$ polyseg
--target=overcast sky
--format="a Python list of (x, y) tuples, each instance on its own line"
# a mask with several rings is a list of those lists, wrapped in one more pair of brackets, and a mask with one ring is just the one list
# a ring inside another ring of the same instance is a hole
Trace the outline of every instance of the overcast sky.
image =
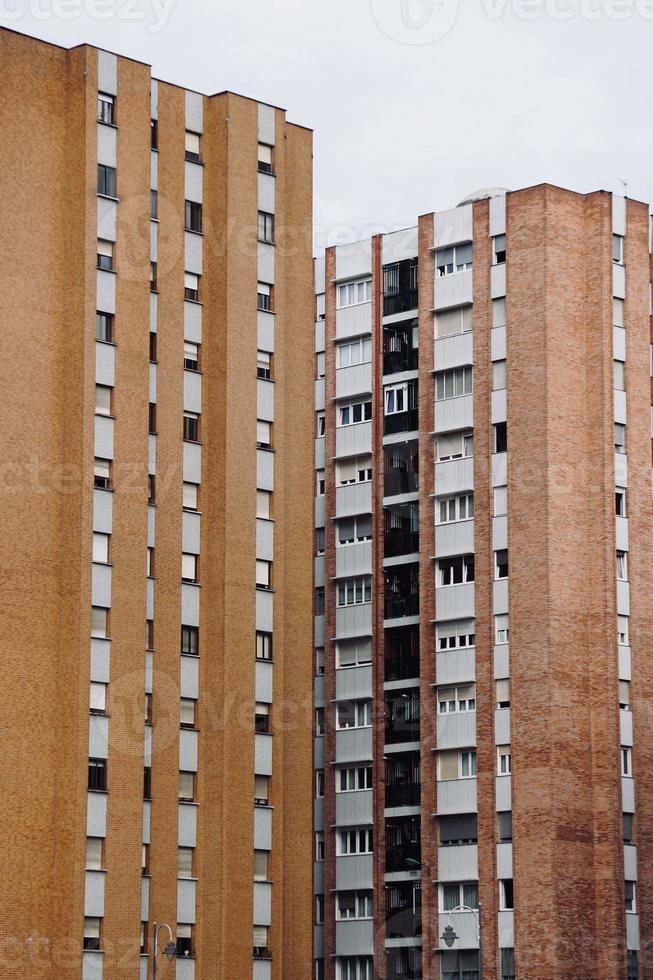
[(630, 196), (653, 202), (652, 140), (653, 0), (0, 0), (0, 23), (67, 46), (85, 41), (152, 64), (155, 76), (210, 94), (227, 88), (287, 108), (289, 119), (315, 129), (315, 217), (317, 246), (412, 224), (420, 213), (448, 208), (479, 187), (499, 185), (514, 189), (547, 180), (581, 191), (622, 189), (619, 178), (628, 180)]

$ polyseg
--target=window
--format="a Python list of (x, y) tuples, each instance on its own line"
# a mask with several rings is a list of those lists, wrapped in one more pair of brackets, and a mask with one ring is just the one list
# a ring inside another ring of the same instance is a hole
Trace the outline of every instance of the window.
[(371, 293), (372, 285), (371, 278), (364, 278), (341, 284), (337, 287), (337, 308), (339, 309), (365, 303), (371, 302)]
[(317, 497), (325, 495), (325, 470), (316, 470), (316, 493)]
[(505, 360), (493, 361), (493, 390), (501, 390), (507, 388), (507, 364)]
[(440, 751), (438, 755), (438, 780), (443, 781), (454, 779), (471, 778), (476, 776), (476, 750), (471, 749), (469, 750), (448, 750)]
[(473, 435), (471, 431), (460, 431), (437, 436), (436, 444), (436, 459), (440, 462), (469, 457), (473, 457)]
[(185, 229), (190, 232), (197, 233), (202, 233), (202, 204), (189, 200), (185, 200)]
[(629, 616), (617, 616), (617, 623), (618, 645), (629, 645)]
[(315, 552), (317, 556), (322, 556), (325, 552), (325, 528), (315, 528)]
[(515, 970), (515, 953), (513, 948), (502, 948), (500, 952), (501, 954), (501, 975), (500, 980), (515, 980), (516, 975)]
[(260, 734), (270, 734), (270, 708), (269, 704), (263, 703), (255, 703), (255, 733)]
[(337, 705), (337, 722), (336, 726), (338, 730), (367, 727), (372, 726), (372, 704), (371, 700), (361, 700), (359, 701), (352, 701), (342, 702)]
[(456, 584), (460, 584), (474, 581), (475, 576), (473, 555), (467, 555), (448, 558), (442, 558), (437, 563), (438, 576), (437, 583), (439, 587), (443, 587)]
[(150, 289), (153, 293), (158, 291), (158, 267), (157, 263), (152, 261), (150, 264)]
[(115, 125), (116, 119), (116, 100), (115, 96), (107, 93), (99, 92), (98, 97), (98, 122), (108, 125)]
[(336, 793), (359, 791), (372, 789), (372, 766), (361, 766), (363, 767), (345, 768), (339, 770), (336, 775)]
[(495, 552), (495, 579), (499, 580), (500, 579), (508, 578), (509, 571), (508, 554), (508, 549), (502, 549)]
[(324, 707), (319, 707), (315, 709), (315, 732), (316, 736), (323, 736), (325, 733), (325, 712)]
[(195, 728), (196, 720), (196, 700), (191, 698), (180, 698), (180, 727), (185, 728)]
[(465, 395), (471, 394), (473, 389), (473, 370), (471, 366), (463, 367), (439, 372), (435, 374), (436, 392), (436, 400), (442, 400)]
[(146, 800), (151, 800), (152, 796), (151, 766), (145, 766), (143, 772), (143, 798)]
[(107, 763), (106, 759), (90, 758), (88, 766), (88, 789), (91, 791), (106, 791), (107, 787)]
[(184, 509), (197, 511), (198, 507), (198, 485), (190, 482), (183, 482), (183, 494), (182, 505)]
[(507, 515), (508, 509), (508, 490), (507, 486), (494, 487), (494, 516), (502, 516)]
[(184, 345), (184, 350), (183, 365), (185, 370), (197, 371), (199, 368), (199, 344), (185, 340)]
[(97, 239), (97, 269), (103, 271), (113, 271), (113, 251), (114, 249), (113, 242), (102, 239)]
[(495, 681), (495, 693), (496, 709), (501, 710), (510, 708), (510, 683), (509, 679), (501, 679)]
[(179, 800), (186, 802), (192, 802), (194, 799), (194, 773), (190, 771), (180, 771), (179, 776)]
[(499, 841), (504, 842), (512, 841), (512, 811), (502, 811), (497, 813), (498, 829), (498, 833)]
[(315, 647), (315, 674), (318, 676), (322, 676), (325, 672), (324, 647)]
[(255, 805), (260, 805), (267, 806), (269, 802), (269, 776), (255, 775), (254, 780), (254, 801)]
[(317, 379), (324, 379), (326, 372), (326, 360), (324, 352), (318, 352), (316, 355), (316, 371)]
[(336, 894), (336, 918), (340, 920), (347, 919), (357, 919), (372, 918), (373, 914), (373, 894), (371, 890), (363, 891), (341, 891)]
[(621, 710), (630, 710), (631, 700), (630, 681), (619, 680), (619, 705)]
[(190, 162), (199, 163), (201, 162), (201, 135), (197, 133), (187, 130), (185, 133), (185, 159)]
[(336, 543), (340, 546), (372, 540), (372, 519), (370, 514), (349, 518), (341, 518), (337, 523), (337, 530)]
[(359, 639), (342, 640), (338, 640), (336, 644), (336, 668), (342, 668), (364, 665), (368, 664), (372, 662), (372, 643), (370, 638), (357, 638)]
[(109, 559), (109, 547), (110, 535), (98, 532), (93, 532), (93, 562), (102, 563), (108, 563)]
[(269, 851), (258, 849), (254, 851), (254, 881), (265, 881), (269, 880), (268, 863), (269, 865)]
[(181, 653), (185, 655), (198, 655), (199, 651), (199, 628), (194, 626), (182, 625), (181, 630)]
[(91, 714), (105, 714), (106, 710), (106, 704), (107, 684), (99, 682), (90, 682), (90, 692), (89, 709)]
[(85, 867), (89, 870), (101, 870), (103, 857), (103, 839), (96, 837), (87, 837)]
[(399, 385), (387, 386), (384, 389), (384, 414), (389, 415), (401, 413), (408, 410), (408, 383), (398, 384)]
[(338, 415), (338, 425), (342, 427), (369, 421), (372, 417), (372, 405), (371, 400), (344, 403), (340, 405)]
[(435, 333), (436, 339), (468, 332), (472, 330), (473, 309), (472, 306), (465, 306), (439, 312), (435, 316)]
[(622, 517), (626, 517), (626, 491), (622, 489), (617, 489), (615, 495), (615, 506), (616, 516)]
[(271, 354), (267, 352), (258, 350), (257, 355), (257, 378), (263, 380), (271, 380)]
[(633, 814), (624, 812), (622, 815), (623, 831), (623, 842), (627, 844), (633, 844)]
[(499, 881), (500, 903), (500, 910), (514, 910), (514, 894), (513, 879), (502, 879)]
[(257, 308), (262, 311), (272, 312), (273, 308), (273, 286), (267, 283), (259, 282), (258, 284), (257, 299)]
[(627, 572), (627, 553), (624, 551), (616, 551), (616, 561), (617, 579), (624, 581), (626, 581), (628, 577)]
[(367, 576), (356, 577), (343, 580), (338, 583), (338, 594), (337, 603), (339, 607), (366, 603), (371, 602), (371, 577)]
[(339, 831), (336, 836), (336, 853), (339, 855), (372, 853), (373, 849), (373, 842), (372, 827), (368, 828), (358, 828)]
[(342, 368), (370, 362), (371, 360), (371, 351), (372, 343), (371, 338), (360, 338), (354, 341), (343, 343), (337, 345), (337, 367)]
[(493, 265), (504, 264), (506, 261), (506, 234), (493, 236)]
[(83, 950), (99, 951), (101, 947), (101, 919), (98, 917), (84, 917)]
[(639, 953), (635, 950), (628, 950), (628, 973), (627, 980), (639, 980), (640, 976), (639, 969)]
[(441, 499), (437, 502), (436, 509), (436, 515), (437, 523), (442, 524), (471, 519), (474, 515), (474, 498), (473, 493)]
[(116, 198), (117, 194), (116, 169), (107, 165), (98, 164), (98, 195), (107, 197)]
[(509, 746), (498, 746), (497, 751), (497, 756), (498, 760), (497, 767), (497, 775), (502, 776), (511, 774), (511, 747)]
[(253, 954), (254, 958), (261, 958), (265, 959), (270, 957), (269, 944), (269, 926), (264, 926), (254, 925), (253, 930)]
[(272, 562), (264, 560), (257, 559), (256, 564), (256, 588), (269, 589), (271, 588), (271, 576)]
[(108, 609), (102, 607), (92, 606), (91, 629), (91, 636), (98, 638), (108, 638)]
[(193, 926), (189, 924), (176, 923), (176, 952), (178, 957), (189, 957), (193, 955)]
[(146, 622), (146, 650), (154, 650), (154, 625), (153, 620), (148, 619)]
[(152, 710), (153, 700), (152, 693), (145, 692), (145, 699), (144, 723), (148, 725), (153, 725), (153, 715)]
[(184, 441), (197, 442), (199, 441), (199, 416), (194, 413), (185, 412), (183, 420), (183, 437)]
[(158, 220), (158, 191), (155, 189), (151, 189), (150, 194), (150, 214), (151, 220)]
[(613, 382), (615, 390), (625, 391), (625, 362), (618, 360), (613, 360)]
[(324, 437), (326, 430), (326, 420), (324, 412), (318, 412), (316, 416), (317, 436), (319, 438)]
[(316, 771), (315, 775), (316, 783), (315, 794), (316, 798), (323, 798), (325, 794), (325, 774), (323, 769)]
[(272, 494), (270, 491), (262, 490), (257, 490), (256, 495), (257, 510), (256, 513), (257, 518), (262, 519), (270, 519), (271, 515), (271, 508)]
[(458, 814), (438, 817), (439, 840), (440, 846), (450, 846), (470, 844), (476, 844), (478, 839), (477, 820), (477, 814)]
[(617, 264), (623, 264), (624, 260), (624, 237), (613, 233), (612, 240), (613, 244), (612, 253), (613, 262)]
[(621, 746), (621, 771), (623, 776), (632, 776), (632, 748)]
[(274, 214), (262, 211), (258, 211), (258, 238), (260, 242), (274, 244), (275, 240), (275, 218)]
[(458, 649), (472, 647), (475, 645), (475, 620), (469, 619), (436, 624), (436, 639), (437, 649), (441, 651), (451, 649)]
[(258, 142), (258, 171), (262, 173), (273, 174), (273, 147), (267, 144)]
[(633, 913), (636, 912), (636, 888), (635, 881), (629, 880), (625, 880), (625, 911)]
[(155, 363), (157, 362), (157, 336), (156, 332), (152, 331), (149, 334), (149, 358), (150, 362)]
[(500, 453), (507, 451), (507, 422), (496, 423), (493, 427), (494, 439), (494, 453)]
[(619, 327), (624, 328), (625, 324), (625, 301), (621, 298), (613, 297), (613, 325)]
[(325, 847), (324, 836), (323, 832), (315, 832), (315, 860), (319, 862), (324, 861), (325, 857)]
[(193, 848), (189, 847), (178, 847), (178, 870), (177, 874), (178, 878), (193, 878)]
[(373, 961), (372, 957), (362, 956), (347, 956), (338, 958), (337, 980), (373, 980)]
[(436, 255), (436, 271), (438, 277), (442, 277), (472, 268), (472, 256), (473, 250), (472, 243), (467, 243), (437, 250)]
[(95, 390), (95, 415), (111, 416), (112, 412), (112, 388), (104, 385), (96, 385)]
[(315, 589), (314, 611), (314, 615), (319, 616), (323, 616), (325, 612), (325, 591), (323, 587), (319, 587)]
[(455, 883), (448, 883), (440, 885), (440, 910), (443, 912), (450, 912), (463, 907), (474, 909), (478, 909), (478, 882), (457, 882)]
[(183, 553), (181, 566), (182, 570), (182, 581), (190, 583), (196, 583), (198, 579), (198, 555), (187, 553)]
[(140, 952), (142, 956), (149, 952), (149, 945), (148, 947), (149, 938), (148, 934), (149, 930), (149, 921), (142, 921), (140, 929)]
[(200, 276), (196, 274), (188, 272), (185, 272), (185, 278), (184, 297), (186, 301), (199, 302), (199, 292)]
[(476, 707), (476, 684), (469, 684), (455, 687), (446, 687), (438, 688), (437, 698), (438, 704), (438, 714), (444, 714), (461, 713), (475, 711)]
[(620, 453), (626, 453), (626, 428), (625, 424), (615, 423), (614, 426), (614, 434), (615, 452)]
[(493, 329), (496, 328), (504, 327), (507, 321), (506, 312), (506, 297), (503, 297), (492, 300), (492, 325)]
[(257, 420), (257, 448), (262, 449), (271, 449), (271, 435), (272, 427), (271, 422), (262, 420)]
[(495, 615), (495, 642), (497, 645), (507, 643), (509, 642), (509, 614)]
[(256, 636), (256, 659), (269, 661), (272, 660), (272, 633), (257, 631)]
[(372, 461), (370, 455), (356, 458), (345, 460), (336, 463), (336, 481), (338, 486), (343, 486), (363, 482), (369, 482), (372, 478)]
[(96, 340), (103, 342), (112, 343), (114, 331), (113, 329), (114, 323), (114, 314), (96, 311)]
[(156, 403), (149, 403), (148, 424), (149, 422), (149, 435), (156, 435), (157, 430), (156, 425)]

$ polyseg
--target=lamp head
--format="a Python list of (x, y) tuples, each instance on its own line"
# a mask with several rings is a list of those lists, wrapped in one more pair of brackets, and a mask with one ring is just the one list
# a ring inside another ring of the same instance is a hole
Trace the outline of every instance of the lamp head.
[(455, 930), (451, 925), (447, 925), (443, 931), (442, 938), (448, 948), (452, 947), (454, 942), (459, 938)]

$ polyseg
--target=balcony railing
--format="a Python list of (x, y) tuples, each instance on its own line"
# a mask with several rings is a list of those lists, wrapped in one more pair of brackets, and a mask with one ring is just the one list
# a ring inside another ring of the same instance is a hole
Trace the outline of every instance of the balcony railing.
[(385, 868), (386, 872), (395, 872), (407, 870), (415, 871), (421, 863), (421, 848), (419, 843), (411, 843), (401, 845), (386, 847), (386, 861)]
[(412, 679), (420, 677), (420, 661), (419, 656), (414, 656), (409, 655), (397, 657), (386, 657), (384, 662), (385, 670), (385, 681), (394, 681), (404, 679)]
[(406, 411), (384, 416), (384, 435), (396, 434), (402, 432), (410, 432), (417, 431), (418, 427), (418, 409), (414, 408)]
[(409, 554), (416, 554), (419, 550), (419, 531), (406, 530), (399, 528), (392, 528), (384, 535), (384, 551), (385, 557), (396, 557)]
[(418, 289), (405, 289), (391, 295), (384, 296), (383, 307), (383, 312), (384, 316), (388, 316), (411, 311), (417, 309), (418, 305)]
[(402, 784), (386, 784), (385, 795), (385, 807), (416, 806), (420, 806), (421, 787), (421, 783), (404, 783)]

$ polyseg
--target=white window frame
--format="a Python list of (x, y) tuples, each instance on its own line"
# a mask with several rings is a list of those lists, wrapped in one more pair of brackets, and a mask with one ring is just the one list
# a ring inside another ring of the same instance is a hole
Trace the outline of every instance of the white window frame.
[(621, 775), (627, 777), (632, 777), (633, 773), (632, 762), (632, 747), (621, 745)]
[[(459, 459), (468, 458), (473, 458), (473, 430), (461, 430), (460, 432), (444, 433), (442, 438), (436, 438), (436, 462), (446, 462)], [(442, 442), (453, 438), (455, 436), (460, 438), (460, 452), (455, 452), (444, 456), (440, 455)]]
[(443, 685), (437, 689), (437, 711), (439, 715), (445, 715), (467, 713), (476, 711), (476, 686), (475, 682), (456, 685)]
[(440, 525), (471, 520), (474, 516), (474, 496), (473, 492), (453, 496), (436, 498), (436, 524)]
[[(372, 702), (370, 698), (341, 702), (336, 705), (336, 730), (340, 731), (367, 728), (372, 727)], [(343, 713), (344, 717), (341, 717), (341, 709), (345, 709), (348, 706), (353, 706), (353, 724), (348, 723), (347, 715)]]
[(497, 747), (497, 776), (509, 776), (512, 772), (511, 745), (502, 745)]
[[(335, 897), (336, 921), (351, 921), (369, 919), (373, 919), (373, 894), (372, 890), (360, 889), (343, 889), (341, 892), (337, 892)], [(354, 915), (342, 914), (339, 901), (341, 896), (345, 894), (354, 895)], [(360, 914), (362, 909), (364, 914)]]
[(435, 376), (435, 401), (451, 400), (473, 394), (473, 368), (470, 364), (437, 372)]
[[(361, 456), (353, 459), (345, 460), (341, 460), (336, 463), (336, 479), (338, 487), (353, 485), (360, 483), (371, 482), (373, 470), (371, 456)], [(343, 469), (347, 472), (353, 472), (355, 477), (343, 480), (341, 474)]]
[(198, 507), (198, 495), (199, 485), (191, 482), (184, 482), (183, 485), (183, 502), (182, 500), (183, 509), (197, 511)]
[(105, 564), (109, 564), (110, 535), (102, 532), (93, 532), (93, 557), (92, 559), (94, 563)]
[[(438, 652), (462, 649), (471, 649), (475, 647), (475, 622), (472, 618), (467, 620), (458, 620), (447, 623), (441, 623), (436, 625), (436, 648)], [(455, 633), (448, 632), (455, 628)]]
[[(445, 588), (456, 585), (466, 584), (475, 580), (475, 569), (474, 554), (469, 555), (455, 555), (444, 557), (438, 560), (437, 565), (437, 569), (436, 588)], [(458, 582), (444, 580), (445, 576), (445, 572), (452, 575), (452, 567), (445, 567), (445, 563), (449, 563), (458, 559), (462, 562), (462, 579)], [(469, 577), (471, 568), (474, 568), (474, 576)], [(471, 566), (469, 561), (470, 557), (472, 559)]]
[(352, 767), (343, 767), (338, 770), (336, 774), (336, 782), (335, 791), (337, 794), (372, 790), (373, 780), (372, 764), (367, 765)]
[(473, 242), (464, 242), (452, 246), (448, 246), (438, 249), (435, 256), (436, 275), (438, 279), (473, 268)]
[[(507, 251), (506, 244), (506, 233), (498, 235), (492, 237), (492, 265), (498, 265), (506, 263), (506, 255)], [(502, 253), (503, 257), (499, 258)]]
[(628, 581), (628, 553), (625, 551), (617, 550), (616, 555), (616, 567), (617, 579), (620, 581)]
[[(336, 641), (336, 669), (346, 670), (353, 667), (366, 666), (372, 663), (373, 656), (371, 639), (366, 639), (360, 638), (342, 639)], [(355, 659), (341, 663), (341, 648), (346, 645), (355, 647)]]
[[(367, 398), (362, 400), (357, 399), (341, 403), (338, 409), (338, 427), (346, 427), (370, 422), (372, 417), (372, 405), (371, 398)], [(354, 417), (357, 408), (360, 408), (360, 419), (354, 419)], [(369, 416), (366, 418), (366, 406), (369, 406)]]
[(408, 382), (385, 386), (384, 389), (384, 415), (387, 416), (404, 413), (408, 411)]
[(509, 614), (499, 614), (494, 616), (495, 622), (495, 645), (509, 644)]
[[(436, 339), (442, 339), (463, 334), (472, 332), (473, 328), (473, 307), (470, 305), (443, 310), (435, 314), (435, 333)], [(441, 326), (444, 325), (454, 324), (458, 320), (458, 328), (441, 332)]]
[(361, 337), (354, 340), (340, 343), (337, 346), (337, 368), (340, 369), (367, 363), (371, 362), (371, 356), (372, 342), (371, 337)]
[(629, 616), (618, 615), (617, 620), (617, 637), (619, 645), (629, 646)]
[[(369, 854), (373, 853), (373, 842), (372, 827), (354, 827), (340, 830), (336, 833), (336, 856), (358, 854)], [(355, 849), (350, 849), (353, 843)]]
[[(371, 603), (371, 576), (357, 576), (344, 579), (338, 582), (337, 604), (339, 608), (364, 604)], [(351, 596), (353, 597), (352, 601), (349, 601)], [(344, 601), (340, 600), (344, 597)]]
[(370, 276), (365, 276), (350, 280), (346, 282), (340, 283), (336, 286), (337, 309), (343, 309), (371, 302), (372, 296), (372, 280)]

